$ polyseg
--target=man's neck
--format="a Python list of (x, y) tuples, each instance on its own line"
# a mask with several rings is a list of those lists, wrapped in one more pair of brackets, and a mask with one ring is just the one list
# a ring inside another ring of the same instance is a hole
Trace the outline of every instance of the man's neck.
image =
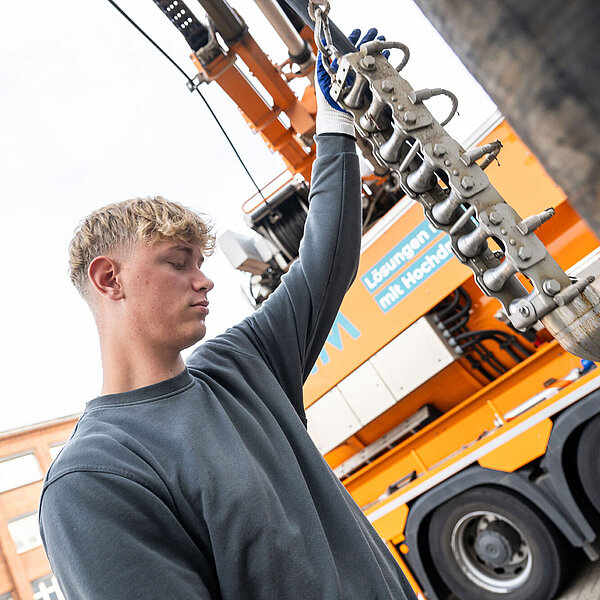
[(112, 347), (108, 349), (107, 344), (101, 344), (101, 348), (103, 371), (102, 395), (126, 392), (143, 387), (169, 379), (181, 373), (186, 368), (179, 352), (165, 352), (164, 348), (159, 354), (146, 347), (142, 349), (129, 347), (118, 348)]

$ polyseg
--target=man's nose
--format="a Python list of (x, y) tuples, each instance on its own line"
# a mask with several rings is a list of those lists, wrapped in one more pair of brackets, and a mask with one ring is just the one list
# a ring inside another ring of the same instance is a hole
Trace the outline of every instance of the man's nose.
[(195, 290), (201, 290), (205, 289), (207, 292), (213, 289), (215, 283), (200, 270), (195, 276), (193, 280), (192, 284)]

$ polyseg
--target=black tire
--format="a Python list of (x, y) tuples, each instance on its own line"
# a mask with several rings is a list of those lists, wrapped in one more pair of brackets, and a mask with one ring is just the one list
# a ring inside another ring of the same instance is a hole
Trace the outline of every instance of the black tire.
[(566, 570), (560, 535), (551, 523), (517, 495), (507, 490), (493, 487), (477, 487), (458, 495), (436, 509), (431, 518), (429, 529), (429, 549), (434, 568), (449, 589), (460, 600), (552, 600), (560, 589)]
[(600, 514), (600, 456), (599, 452), (600, 442), (600, 416), (596, 416), (585, 426), (583, 430), (577, 446), (577, 468), (581, 484), (588, 499), (597, 512)]

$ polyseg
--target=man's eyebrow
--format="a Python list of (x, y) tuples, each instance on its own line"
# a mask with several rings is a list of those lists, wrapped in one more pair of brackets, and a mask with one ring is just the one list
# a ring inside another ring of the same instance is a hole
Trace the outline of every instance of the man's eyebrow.
[[(184, 245), (176, 245), (178, 246), (173, 246), (167, 249), (167, 252), (174, 251), (181, 251), (185, 252), (188, 256), (192, 256), (193, 255), (193, 251), (192, 247)], [(201, 254), (199, 261), (200, 263), (204, 263), (205, 258), (204, 254)]]
[(174, 251), (183, 251), (188, 254), (191, 255), (193, 252), (192, 248), (188, 246), (183, 245), (180, 245), (176, 246), (172, 246), (166, 249), (167, 252)]

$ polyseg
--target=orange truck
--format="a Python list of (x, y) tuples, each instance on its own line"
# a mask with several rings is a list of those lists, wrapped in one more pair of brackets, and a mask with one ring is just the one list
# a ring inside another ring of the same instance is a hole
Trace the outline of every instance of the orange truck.
[[(455, 258), (449, 234), (435, 227), (386, 166), (374, 161), (363, 180), (365, 229), (359, 272), (304, 389), (309, 431), (320, 451), (396, 557), (420, 600), (552, 600), (565, 582), (575, 547), (592, 561), (599, 558), (596, 542), (600, 512), (600, 464), (596, 445), (600, 435), (600, 377), (593, 361), (581, 359), (563, 349), (540, 323), (516, 330), (496, 300), (484, 293), (465, 264)], [(189, 41), (199, 73), (195, 84), (216, 82), (234, 99), (248, 124), (285, 160), (288, 176), (265, 201), (257, 197), (243, 205), (255, 237), (225, 233), (218, 242), (234, 266), (249, 273), (252, 299), (257, 306), (274, 289), (296, 255), (307, 208), (315, 112), (314, 91), (310, 83), (316, 49), (309, 29), (285, 1), (259, 0), (259, 5), (290, 51), (284, 64), (273, 64), (250, 34), (241, 16), (222, 0), (199, 0), (210, 18), (203, 25), (182, 2), (155, 2)], [(489, 121), (472, 142), (484, 144), (500, 140), (502, 166), (491, 163), (486, 173), (494, 187), (520, 213), (533, 214), (553, 206), (556, 216), (537, 231), (540, 239), (559, 265), (572, 277), (583, 278), (600, 273), (599, 242), (505, 120)], [(290, 91), (289, 81), (305, 80), (303, 96)], [(261, 96), (251, 78), (255, 77), (271, 98)], [(238, 67), (244, 61), (252, 75)]]

